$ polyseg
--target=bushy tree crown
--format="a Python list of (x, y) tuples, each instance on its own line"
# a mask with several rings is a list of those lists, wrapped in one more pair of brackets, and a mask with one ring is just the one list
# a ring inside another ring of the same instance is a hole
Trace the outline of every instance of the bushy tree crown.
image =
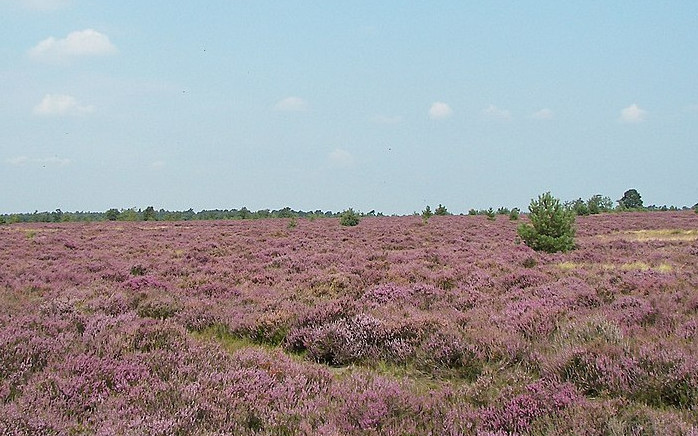
[(517, 230), (518, 234), (525, 244), (537, 251), (543, 251), (551, 253), (560, 251), (565, 252), (574, 249), (574, 237), (576, 231), (574, 227), (575, 213), (562, 205), (558, 199), (552, 196), (549, 191), (539, 196), (537, 200), (532, 200), (529, 206), (531, 224), (523, 223), (518, 226)]

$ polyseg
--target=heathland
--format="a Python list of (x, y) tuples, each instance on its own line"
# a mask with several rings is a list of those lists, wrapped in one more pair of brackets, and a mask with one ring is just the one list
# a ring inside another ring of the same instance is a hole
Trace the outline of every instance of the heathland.
[(338, 218), (161, 222), (17, 223), (0, 226), (0, 434), (203, 435), (315, 435), (696, 434), (698, 430), (698, 213), (681, 211), (603, 214), (578, 217), (575, 250), (552, 254), (534, 251), (517, 239), (517, 221), (504, 216), (364, 217), (356, 227), (340, 226)]

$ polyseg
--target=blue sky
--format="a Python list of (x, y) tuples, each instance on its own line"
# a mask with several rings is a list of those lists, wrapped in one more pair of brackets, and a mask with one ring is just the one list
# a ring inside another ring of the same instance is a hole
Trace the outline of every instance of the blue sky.
[(219, 208), (338, 210), (349, 208), (405, 214), (442, 203), (455, 213), (493, 206), (524, 207), (545, 190), (566, 201), (599, 193), (618, 200), (626, 189), (637, 188), (646, 204), (690, 206), (698, 201), (698, 1), (558, 1), (422, 2), (246, 1), (168, 2), (162, 1), (0, 0), (0, 213), (61, 209), (66, 211), (153, 206), (173, 210)]

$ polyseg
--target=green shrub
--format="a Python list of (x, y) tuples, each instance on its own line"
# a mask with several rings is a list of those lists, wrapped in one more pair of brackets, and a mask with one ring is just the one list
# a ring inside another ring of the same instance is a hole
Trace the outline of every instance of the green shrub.
[(429, 218), (433, 216), (433, 214), (429, 206), (427, 205), (425, 209), (423, 210), (421, 215), (423, 220), (423, 224), (427, 224)]
[(518, 220), (520, 213), (519, 209), (517, 208), (513, 208), (509, 213), (509, 219), (513, 221), (516, 220)]
[(487, 211), (484, 212), (487, 217), (488, 220), (494, 221), (496, 218), (496, 214), (494, 210), (490, 207)]
[(340, 224), (343, 226), (355, 226), (359, 224), (360, 218), (358, 214), (354, 212), (352, 208), (350, 208), (341, 213), (340, 218)]
[(549, 191), (539, 196), (537, 200), (532, 200), (529, 206), (531, 224), (523, 223), (518, 226), (517, 230), (518, 234), (525, 244), (537, 251), (544, 251), (550, 253), (561, 251), (565, 252), (573, 249), (575, 232), (574, 224), (575, 216), (574, 212), (563, 207), (558, 199), (553, 197)]

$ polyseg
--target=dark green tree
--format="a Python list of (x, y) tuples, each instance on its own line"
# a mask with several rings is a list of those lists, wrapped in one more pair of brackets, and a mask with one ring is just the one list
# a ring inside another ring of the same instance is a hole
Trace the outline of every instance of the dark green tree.
[(643, 203), (640, 195), (638, 191), (634, 189), (630, 189), (625, 192), (623, 196), (618, 202), (621, 209), (643, 209)]
[(153, 207), (154, 206), (148, 206), (143, 212), (143, 220), (146, 221), (156, 221), (157, 219), (157, 215)]
[(518, 234), (525, 244), (537, 251), (543, 251), (551, 253), (560, 251), (565, 252), (574, 249), (574, 238), (576, 231), (574, 226), (575, 216), (573, 211), (563, 206), (558, 199), (552, 196), (549, 191), (539, 196), (537, 200), (532, 200), (529, 206), (529, 218), (532, 224), (521, 223), (517, 229)]
[(105, 218), (110, 221), (116, 221), (118, 218), (120, 213), (118, 209), (112, 208), (105, 212)]
[(277, 216), (280, 218), (291, 218), (295, 216), (295, 214), (290, 207), (285, 207), (277, 212)]
[(449, 215), (449, 213), (446, 207), (441, 204), (440, 203), (436, 209), (435, 208), (434, 214), (438, 216), (444, 216)]

